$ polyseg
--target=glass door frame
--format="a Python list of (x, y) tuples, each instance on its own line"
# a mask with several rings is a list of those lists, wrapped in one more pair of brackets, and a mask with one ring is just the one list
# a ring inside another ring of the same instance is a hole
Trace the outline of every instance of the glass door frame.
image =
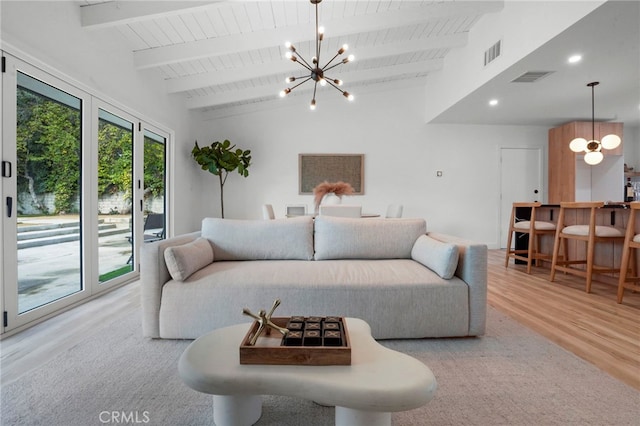
[[(137, 199), (141, 198), (141, 191), (138, 187), (137, 182), (140, 178), (142, 159), (141, 148), (143, 141), (138, 118), (104, 101), (94, 98), (91, 108), (91, 122), (96, 126), (91, 136), (91, 144), (93, 151), (91, 158), (90, 169), (96, 173), (91, 173), (91, 188), (88, 192), (92, 197), (93, 214), (98, 211), (98, 148), (99, 144), (98, 135), (99, 111), (102, 110), (132, 123), (133, 127), (132, 131), (133, 159), (132, 217), (133, 234), (136, 234), (141, 222)], [(96, 213), (92, 218), (92, 229), (96, 232), (86, 232), (88, 246), (97, 248), (91, 251), (91, 274), (86, 276), (93, 293), (98, 293), (132, 280), (136, 278), (139, 271), (134, 263), (132, 271), (104, 282), (99, 282), (99, 252), (98, 248), (99, 240), (98, 229), (99, 219)], [(132, 244), (132, 253), (135, 253), (136, 238)]]
[[(2, 177), (2, 238), (3, 252), (2, 297), (4, 316), (8, 326), (3, 322), (3, 332), (13, 330), (81, 301), (89, 296), (91, 291), (87, 283), (87, 277), (90, 272), (87, 267), (85, 254), (88, 252), (86, 242), (87, 217), (88, 213), (91, 209), (91, 202), (85, 195), (91, 173), (85, 172), (91, 153), (90, 143), (91, 123), (86, 120), (88, 108), (91, 103), (91, 95), (50, 74), (11, 55), (3, 52), (6, 63), (6, 72), (2, 74), (2, 121), (3, 125), (2, 144), (2, 160), (11, 163), (11, 177)], [(69, 94), (81, 100), (81, 155), (80, 159), (81, 169), (81, 201), (80, 208), (81, 234), (80, 255), (82, 288), (78, 291), (23, 313), (19, 313), (18, 299), (19, 295), (18, 282), (17, 247), (17, 149), (16, 145), (17, 131), (17, 72), (21, 72)], [(7, 197), (13, 197), (12, 216), (8, 218)]]
[[(165, 175), (164, 182), (164, 238), (168, 238), (171, 234), (171, 224), (170, 193), (169, 185), (171, 181), (170, 176), (170, 158), (172, 158), (170, 151), (172, 147), (171, 141), (173, 140), (172, 133), (164, 130), (147, 122), (140, 122), (139, 125), (140, 132), (141, 146), (138, 150), (144, 152), (144, 132), (148, 131), (164, 138), (164, 152), (165, 156), (164, 160), (164, 171)], [(139, 199), (137, 197), (138, 207), (140, 214), (138, 226), (134, 227), (135, 232), (134, 241), (143, 243), (134, 244), (134, 270), (139, 270), (140, 264), (140, 250), (144, 241), (144, 190), (145, 186), (144, 179), (144, 160), (143, 155), (140, 155), (140, 180), (136, 180), (136, 189), (139, 189)]]
[[(9, 325), (5, 327), (5, 321), (0, 321), (0, 331), (2, 335), (12, 334), (120, 285), (133, 281), (139, 277), (139, 258), (143, 229), (143, 211), (139, 208), (133, 207), (133, 220), (134, 240), (132, 251), (135, 257), (132, 272), (100, 284), (98, 264), (98, 214), (97, 166), (98, 160), (98, 112), (100, 108), (130, 120), (134, 125), (134, 181), (133, 200), (134, 206), (140, 206), (143, 200), (143, 179), (144, 129), (165, 137), (165, 237), (172, 236), (171, 195), (174, 188), (171, 180), (175, 134), (161, 125), (142, 118), (136, 111), (126, 112), (129, 108), (116, 102), (103, 100), (108, 98), (92, 92), (85, 85), (75, 82), (52, 68), (29, 57), (30, 63), (22, 59), (19, 51), (10, 53), (5, 50), (0, 50), (6, 65), (6, 72), (0, 74), (0, 117), (2, 121), (0, 153), (1, 160), (11, 164), (12, 174), (10, 178), (0, 177), (0, 197), (2, 217), (0, 221), (0, 253), (2, 257), (0, 275), (0, 305)], [(81, 258), (82, 290), (22, 314), (18, 314), (17, 225), (16, 202), (17, 194), (16, 173), (17, 71), (22, 72), (81, 99), (82, 139), (81, 160)], [(11, 218), (7, 217), (6, 197), (13, 197), (14, 205)]]

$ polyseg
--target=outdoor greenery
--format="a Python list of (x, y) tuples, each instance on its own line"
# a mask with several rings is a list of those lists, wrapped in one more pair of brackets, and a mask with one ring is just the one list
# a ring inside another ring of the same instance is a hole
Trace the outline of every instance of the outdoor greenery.
[(19, 89), (17, 93), (17, 152), (18, 160), (17, 164), (18, 190), (28, 192), (34, 205), (46, 214), (48, 212), (39, 195), (51, 192), (55, 194), (55, 213), (68, 213), (77, 212), (73, 205), (80, 186), (80, 171), (79, 166), (81, 117), (79, 111), (24, 90)]
[(228, 173), (237, 170), (240, 175), (246, 178), (249, 174), (248, 169), (251, 163), (251, 159), (250, 150), (235, 149), (235, 145), (231, 145), (230, 140), (224, 140), (223, 142), (215, 141), (211, 145), (200, 148), (197, 142), (192, 150), (192, 155), (201, 168), (219, 177), (221, 212), (221, 217), (224, 218), (224, 185), (228, 176)]
[(144, 147), (144, 197), (155, 196), (160, 196), (164, 195), (165, 187), (165, 145), (145, 136)]
[(132, 178), (133, 155), (132, 142), (132, 129), (122, 128), (102, 119), (99, 121), (98, 140), (98, 194), (103, 195), (116, 193), (120, 192), (124, 193), (124, 198), (128, 200), (132, 200), (132, 189), (133, 185)]
[[(78, 213), (77, 203), (80, 186), (81, 132), (82, 126), (81, 111), (19, 87), (17, 93), (17, 164), (18, 192), (28, 193), (33, 206), (44, 214)], [(99, 123), (98, 136), (98, 194), (102, 195), (122, 193), (126, 199), (131, 200), (133, 184), (132, 179), (133, 154), (132, 129), (127, 129), (101, 119)], [(145, 138), (144, 149), (144, 167), (145, 197), (164, 195), (165, 146), (149, 138)], [(44, 195), (50, 193), (54, 195), (54, 211), (48, 211), (43, 201)]]

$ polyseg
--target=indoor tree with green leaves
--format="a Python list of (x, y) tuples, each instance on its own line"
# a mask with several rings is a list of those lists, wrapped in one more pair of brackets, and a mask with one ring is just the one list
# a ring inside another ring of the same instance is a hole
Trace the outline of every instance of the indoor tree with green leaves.
[(215, 141), (211, 145), (200, 148), (197, 142), (192, 150), (192, 155), (201, 168), (219, 177), (221, 210), (221, 217), (224, 218), (224, 185), (229, 173), (237, 170), (239, 174), (246, 178), (249, 174), (248, 169), (251, 164), (251, 151), (237, 148), (228, 140), (224, 140), (223, 142)]

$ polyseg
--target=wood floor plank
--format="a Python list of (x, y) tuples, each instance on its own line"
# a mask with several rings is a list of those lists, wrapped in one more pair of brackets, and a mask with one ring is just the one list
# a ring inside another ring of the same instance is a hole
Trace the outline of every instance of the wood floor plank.
[(584, 279), (570, 275), (557, 274), (555, 282), (549, 282), (549, 267), (535, 268), (531, 275), (526, 274), (524, 266), (511, 263), (508, 268), (504, 267), (505, 250), (489, 250), (489, 272), (488, 303), (564, 348), (640, 391), (640, 293), (627, 292), (622, 304), (616, 304), (616, 285), (594, 280), (592, 293), (588, 294), (584, 291)]
[[(584, 292), (584, 280), (570, 275), (558, 274), (554, 283), (549, 281), (548, 262), (542, 267), (534, 267), (531, 275), (526, 274), (524, 266), (511, 263), (508, 268), (504, 267), (505, 250), (489, 250), (488, 265), (488, 303), (516, 320), (569, 351), (636, 389), (640, 390), (640, 293), (626, 292), (623, 304), (616, 304), (616, 286), (594, 280), (592, 294)], [(139, 281), (127, 285), (15, 335), (0, 341), (1, 367), (1, 384), (13, 381), (95, 333), (95, 325), (103, 322), (114, 321), (139, 307)]]

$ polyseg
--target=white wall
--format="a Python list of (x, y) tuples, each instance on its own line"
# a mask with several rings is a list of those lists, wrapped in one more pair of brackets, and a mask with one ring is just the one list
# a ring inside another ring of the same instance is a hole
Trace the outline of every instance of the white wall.
[[(241, 148), (252, 150), (253, 160), (249, 177), (245, 179), (237, 174), (231, 175), (225, 186), (225, 217), (230, 218), (260, 218), (262, 203), (273, 203), (277, 218), (283, 216), (286, 204), (306, 203), (310, 210), (313, 205), (313, 196), (298, 196), (298, 153), (365, 153), (365, 195), (348, 197), (345, 201), (363, 204), (363, 211), (384, 214), (388, 203), (404, 204), (404, 217), (425, 217), (429, 230), (449, 233), (498, 247), (499, 213), (499, 148), (525, 146), (547, 148), (547, 127), (431, 125), (424, 124), (425, 89), (422, 81), (414, 86), (376, 93), (360, 93), (354, 103), (348, 103), (337, 93), (325, 88), (318, 97), (318, 110), (310, 112), (306, 97), (279, 100), (266, 110), (206, 121), (198, 138), (199, 142), (229, 139)], [(213, 175), (201, 172), (211, 187), (207, 214), (219, 216), (218, 183)], [(436, 170), (443, 170), (443, 177), (436, 177)]]
[(152, 71), (136, 71), (133, 62), (133, 55), (121, 47), (127, 40), (112, 37), (96, 29), (89, 30), (81, 28), (79, 3), (74, 1), (12, 1), (2, 0), (0, 4), (0, 47), (5, 51), (64, 80), (153, 124), (175, 133), (174, 144), (175, 187), (173, 203), (175, 207), (174, 233), (179, 234), (199, 226), (200, 195), (202, 183), (192, 165), (189, 155), (193, 124), (192, 115), (186, 109), (181, 98), (166, 95), (163, 79)]
[[(427, 83), (427, 91), (434, 95), (435, 102), (426, 103), (425, 118), (428, 122), (503, 71), (509, 66), (517, 62), (601, 5), (605, 0), (569, 1), (522, 1), (505, 1), (503, 11), (484, 15), (470, 31), (468, 43), (464, 48), (452, 50), (446, 57), (443, 69), (431, 75)], [(501, 39), (502, 42), (501, 61), (496, 61), (485, 67), (483, 62), (484, 52)], [(527, 26), (521, 25), (525, 19)], [(523, 29), (533, 29), (533, 31), (523, 31)]]
[(623, 130), (623, 150), (624, 162), (630, 167), (634, 167), (634, 171), (640, 171), (640, 128), (636, 127), (625, 127)]

